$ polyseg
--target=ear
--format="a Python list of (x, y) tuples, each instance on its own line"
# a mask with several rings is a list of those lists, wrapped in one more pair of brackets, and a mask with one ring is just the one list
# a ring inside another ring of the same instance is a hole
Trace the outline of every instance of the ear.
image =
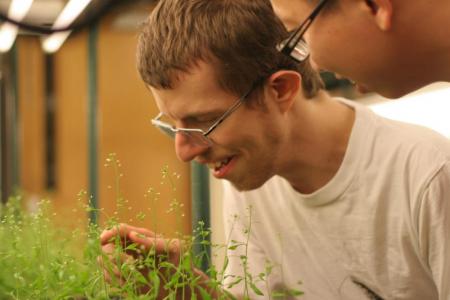
[(301, 76), (298, 72), (286, 70), (282, 70), (275, 73), (271, 75), (268, 81), (271, 95), (274, 100), (278, 106), (281, 112), (287, 112), (295, 101), (296, 97), (299, 92), (301, 85)]
[(377, 25), (382, 31), (386, 31), (390, 30), (392, 25), (393, 9), (392, 0), (365, 0), (365, 4), (370, 10), (375, 19)]

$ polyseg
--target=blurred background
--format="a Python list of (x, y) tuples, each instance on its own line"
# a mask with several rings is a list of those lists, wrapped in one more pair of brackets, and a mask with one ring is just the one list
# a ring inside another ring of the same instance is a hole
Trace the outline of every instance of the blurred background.
[[(100, 223), (120, 210), (120, 221), (153, 228), (157, 216), (159, 232), (170, 235), (177, 231), (189, 233), (198, 221), (202, 220), (213, 229), (213, 241), (223, 241), (220, 183), (209, 176), (208, 171), (198, 165), (181, 163), (176, 159), (172, 141), (166, 138), (151, 126), (150, 121), (158, 112), (151, 95), (139, 78), (135, 65), (135, 50), (139, 26), (153, 8), (155, 1), (125, 0), (120, 1), (94, 0), (0, 0), (0, 15), (47, 29), (75, 25), (74, 30), (60, 33), (46, 34), (4, 22), (0, 23), (0, 181), (1, 199), (4, 203), (10, 196), (20, 192), (30, 210), (40, 199), (49, 198), (68, 224), (78, 219), (89, 219)], [(448, 84), (438, 83), (398, 100), (388, 100), (374, 94), (359, 94), (348, 81), (336, 79), (332, 74), (324, 73), (323, 77), (328, 90), (334, 95), (353, 99), (372, 107), (374, 111), (387, 117), (428, 126), (450, 137), (450, 88)], [(86, 191), (93, 207), (104, 210), (98, 215), (79, 209), (80, 191)], [(184, 212), (182, 217), (166, 212), (174, 202), (182, 204)], [(162, 193), (160, 197), (145, 196), (150, 187)], [(121, 161), (115, 164), (114, 157)], [(145, 214), (146, 218), (136, 218)]]
[[(78, 194), (83, 191), (92, 196), (93, 206), (105, 209), (98, 217), (100, 222), (108, 216), (114, 216), (118, 197), (125, 201), (120, 213), (121, 221), (136, 223), (136, 215), (141, 212), (150, 215), (154, 213), (162, 215), (160, 230), (169, 235), (177, 225), (176, 217), (166, 213), (169, 202), (176, 198), (187, 205), (182, 227), (189, 231), (191, 222), (190, 207), (191, 179), (190, 166), (177, 161), (171, 141), (152, 128), (150, 121), (158, 112), (151, 95), (140, 79), (135, 67), (135, 50), (139, 26), (153, 8), (153, 1), (57, 0), (0, 0), (0, 13), (27, 23), (48, 28), (77, 24), (84, 25), (79, 30), (48, 35), (35, 32), (4, 23), (0, 27), (0, 58), (1, 198), (3, 202), (12, 194), (21, 193), (31, 209), (41, 198), (50, 198), (57, 210), (76, 219), (88, 215), (79, 209)], [(176, 183), (177, 190), (173, 191), (167, 184), (161, 185), (163, 168), (167, 165), (170, 173), (181, 174)], [(143, 197), (150, 187), (161, 191), (167, 198), (150, 204), (150, 199)], [(115, 153), (121, 166), (119, 171), (115, 171), (114, 163), (109, 167), (104, 166), (110, 153)], [(138, 225), (149, 226), (153, 223), (148, 217)], [(76, 210), (80, 215), (74, 216)]]

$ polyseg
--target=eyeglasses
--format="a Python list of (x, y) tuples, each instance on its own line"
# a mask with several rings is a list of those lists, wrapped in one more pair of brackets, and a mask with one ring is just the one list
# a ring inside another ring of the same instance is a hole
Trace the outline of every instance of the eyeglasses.
[(159, 113), (157, 117), (151, 120), (152, 124), (169, 137), (174, 138), (177, 133), (180, 133), (186, 136), (190, 142), (196, 145), (204, 146), (208, 147), (212, 145), (212, 140), (208, 137), (211, 133), (214, 130), (229, 116), (240, 107), (255, 88), (256, 84), (255, 84), (242, 96), (221, 116), (206, 130), (201, 129), (197, 128), (178, 128), (168, 123), (161, 120), (163, 113)]
[(300, 62), (304, 61), (309, 55), (309, 47), (303, 39), (305, 33), (316, 17), (329, 0), (320, 0), (319, 4), (318, 4), (304, 22), (300, 24), (300, 26), (295, 29), (289, 37), (278, 45), (278, 50), (284, 54), (285, 54), (297, 61)]

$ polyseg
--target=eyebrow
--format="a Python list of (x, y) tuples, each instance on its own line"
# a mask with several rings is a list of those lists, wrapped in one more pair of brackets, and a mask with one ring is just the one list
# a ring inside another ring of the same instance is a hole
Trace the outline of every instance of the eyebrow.
[(196, 120), (207, 117), (219, 115), (223, 114), (225, 111), (222, 109), (214, 109), (216, 110), (202, 112), (192, 113), (190, 113), (182, 117), (181, 120), (185, 121), (186, 120)]

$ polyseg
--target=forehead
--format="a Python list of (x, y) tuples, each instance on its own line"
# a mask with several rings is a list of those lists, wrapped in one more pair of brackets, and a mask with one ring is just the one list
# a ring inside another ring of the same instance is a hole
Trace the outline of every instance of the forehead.
[(182, 119), (194, 115), (207, 113), (216, 110), (220, 110), (227, 107), (237, 97), (222, 89), (218, 83), (216, 73), (212, 64), (200, 61), (187, 72), (179, 72), (171, 89), (157, 89), (150, 87), (155, 99), (157, 105), (160, 111), (166, 115), (174, 119)]

